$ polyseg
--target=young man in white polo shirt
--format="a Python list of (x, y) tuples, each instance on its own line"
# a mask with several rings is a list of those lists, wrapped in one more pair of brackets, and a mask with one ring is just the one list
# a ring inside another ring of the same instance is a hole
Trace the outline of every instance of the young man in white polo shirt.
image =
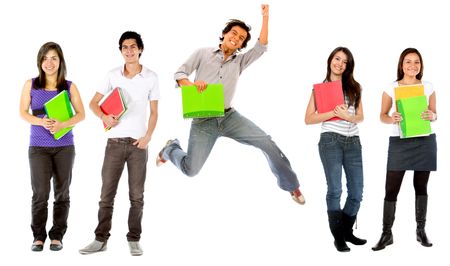
[[(90, 107), (94, 114), (100, 118), (104, 124), (112, 128), (107, 132), (108, 138), (102, 170), (102, 180), (101, 199), (99, 203), (98, 225), (95, 231), (95, 239), (91, 244), (80, 250), (80, 254), (89, 254), (106, 250), (107, 242), (110, 235), (114, 201), (120, 179), (125, 163), (127, 164), (130, 206), (128, 221), (129, 230), (127, 237), (131, 255), (143, 255), (139, 242), (141, 233), (141, 224), (144, 203), (143, 198), (148, 153), (147, 146), (150, 141), (157, 122), (158, 114), (159, 85), (157, 74), (140, 64), (139, 60), (144, 48), (141, 36), (135, 32), (128, 31), (123, 33), (119, 41), (119, 48), (126, 64), (112, 70), (108, 73), (103, 86), (99, 88), (90, 103)], [(105, 95), (116, 87), (121, 87), (128, 110), (119, 119), (113, 115), (104, 115), (99, 106), (100, 102)], [(147, 120), (147, 106), (150, 106), (150, 115)]]

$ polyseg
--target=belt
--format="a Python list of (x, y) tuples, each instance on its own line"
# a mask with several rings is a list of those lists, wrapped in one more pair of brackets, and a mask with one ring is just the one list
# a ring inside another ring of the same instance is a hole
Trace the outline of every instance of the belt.
[(32, 112), (33, 116), (44, 115), (47, 113), (45, 112), (44, 108), (40, 108), (42, 109), (36, 109), (32, 110)]
[(119, 143), (133, 143), (137, 140), (130, 137), (125, 137), (123, 138), (108, 138), (108, 140), (113, 141)]

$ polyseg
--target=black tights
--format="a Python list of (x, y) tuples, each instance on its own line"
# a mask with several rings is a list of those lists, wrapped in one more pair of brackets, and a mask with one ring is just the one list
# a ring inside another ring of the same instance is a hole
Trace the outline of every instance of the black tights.
[[(385, 199), (387, 201), (397, 201), (397, 197), (401, 186), (405, 171), (387, 171), (386, 178), (386, 183), (385, 188), (386, 192)], [(413, 182), (416, 196), (421, 195), (427, 195), (427, 186), (429, 178), (430, 171), (414, 171), (414, 177)]]

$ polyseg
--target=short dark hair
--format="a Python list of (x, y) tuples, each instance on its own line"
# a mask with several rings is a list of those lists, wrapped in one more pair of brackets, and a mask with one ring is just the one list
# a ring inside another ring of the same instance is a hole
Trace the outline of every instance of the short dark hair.
[(403, 62), (405, 58), (408, 54), (412, 54), (414, 53), (418, 55), (420, 61), (421, 67), (419, 72), (416, 76), (417, 79), (420, 80), (422, 79), (423, 73), (423, 67), (424, 69), (422, 57), (419, 51), (415, 48), (406, 48), (401, 54), (399, 58), (398, 66), (397, 71), (397, 81), (398, 81), (402, 80), (404, 76), (403, 67)]
[[(122, 48), (122, 44), (125, 40), (130, 39), (134, 39), (136, 42), (139, 49), (143, 50), (144, 48), (143, 40), (142, 39), (141, 35), (133, 31), (125, 31), (121, 36), (119, 40), (119, 49), (121, 52)], [(139, 58), (141, 55), (142, 54), (139, 54)]]
[[(231, 19), (226, 25), (222, 32), (223, 36), (225, 34), (229, 32), (234, 26), (237, 26), (243, 29), (247, 32), (247, 38), (243, 41), (242, 46), (239, 50), (244, 48), (246, 47), (248, 42), (251, 38), (250, 29), (251, 31), (251, 26), (240, 20), (236, 19)], [(220, 41), (222, 41), (224, 40), (224, 36), (220, 37)]]

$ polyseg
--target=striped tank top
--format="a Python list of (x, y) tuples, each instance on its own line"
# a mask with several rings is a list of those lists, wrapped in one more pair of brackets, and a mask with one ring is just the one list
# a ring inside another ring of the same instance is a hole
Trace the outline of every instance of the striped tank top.
[[(328, 132), (332, 132), (345, 136), (349, 137), (354, 136), (358, 136), (359, 134), (359, 130), (357, 124), (344, 120), (334, 120), (332, 121), (326, 121), (322, 123), (321, 129), (321, 133)], [(355, 115), (356, 110), (354, 106), (349, 106), (348, 111), (351, 115)], [(345, 101), (348, 105), (348, 99), (349, 98), (345, 97)]]

